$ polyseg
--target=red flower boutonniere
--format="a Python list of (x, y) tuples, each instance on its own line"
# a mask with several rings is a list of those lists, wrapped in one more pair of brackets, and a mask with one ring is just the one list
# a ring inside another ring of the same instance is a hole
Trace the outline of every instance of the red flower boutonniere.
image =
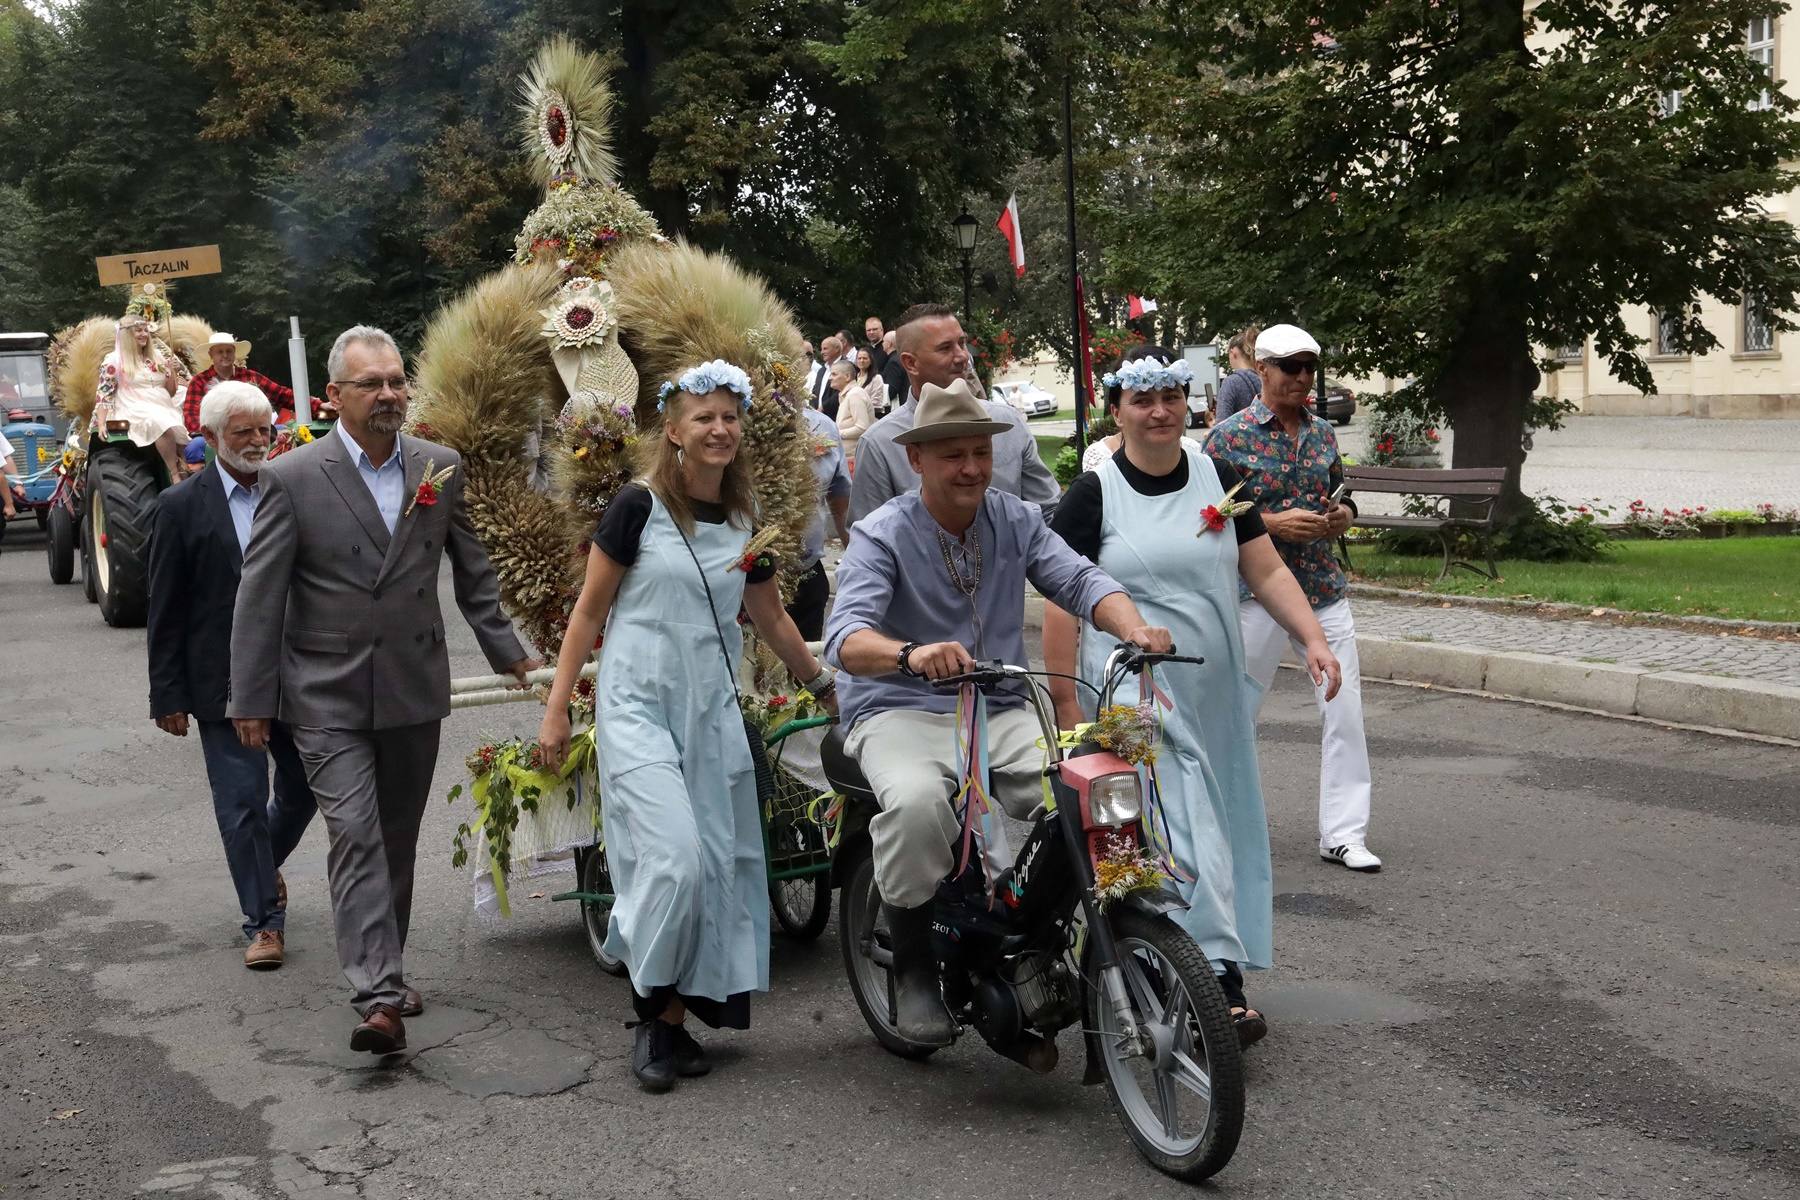
[(772, 556), (766, 551), (747, 551), (734, 565), (734, 569), (742, 571), (747, 573), (753, 569), (759, 567), (766, 568), (773, 565)]
[(442, 488), (454, 472), (454, 465), (434, 473), (435, 461), (428, 460), (425, 475), (403, 515), (410, 515), (415, 508), (421, 505), (429, 507), (437, 503)]
[(1243, 487), (1245, 481), (1241, 480), (1225, 494), (1218, 505), (1207, 505), (1200, 512), (1202, 527), (1195, 536), (1201, 536), (1208, 532), (1219, 532), (1224, 530), (1228, 520), (1249, 511), (1253, 506), (1251, 502), (1233, 500), (1233, 496)]

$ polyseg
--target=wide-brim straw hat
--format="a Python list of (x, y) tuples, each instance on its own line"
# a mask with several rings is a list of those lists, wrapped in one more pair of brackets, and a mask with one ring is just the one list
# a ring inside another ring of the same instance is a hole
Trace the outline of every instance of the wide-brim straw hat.
[(948, 388), (926, 383), (916, 409), (914, 427), (894, 437), (895, 443), (908, 445), (967, 436), (1000, 434), (1010, 428), (1007, 422), (993, 419), (984, 403), (975, 397), (965, 380), (958, 378)]
[(210, 336), (206, 349), (209, 353), (214, 346), (231, 345), (235, 347), (235, 361), (239, 364), (244, 364), (249, 356), (251, 349), (250, 341), (234, 339), (230, 333), (216, 332)]

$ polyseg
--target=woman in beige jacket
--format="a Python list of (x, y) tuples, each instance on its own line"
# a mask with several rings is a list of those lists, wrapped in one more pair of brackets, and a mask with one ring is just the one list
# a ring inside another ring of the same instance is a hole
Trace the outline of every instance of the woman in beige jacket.
[(872, 404), (866, 391), (856, 381), (856, 372), (848, 359), (840, 359), (831, 366), (831, 380), (839, 395), (837, 424), (847, 465), (853, 470), (857, 445), (861, 436), (875, 421)]

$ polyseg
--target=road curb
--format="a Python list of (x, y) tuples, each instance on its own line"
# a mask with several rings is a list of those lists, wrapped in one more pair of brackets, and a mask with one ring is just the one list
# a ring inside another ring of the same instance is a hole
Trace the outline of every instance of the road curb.
[(1433, 642), (1417, 642), (1358, 634), (1357, 647), (1364, 678), (1436, 686), (1489, 696), (1545, 702), (1599, 713), (1767, 737), (1800, 744), (1800, 687), (1674, 671), (1663, 671), (1530, 653), (1492, 651), (1479, 647)]
[(1620, 624), (1684, 630), (1704, 635), (1745, 634), (1779, 637), (1800, 636), (1800, 622), (1734, 619), (1627, 610), (1561, 602), (1439, 593), (1351, 582), (1351, 595), (1428, 607), (1457, 607), (1536, 616), (1548, 619), (1607, 619)]

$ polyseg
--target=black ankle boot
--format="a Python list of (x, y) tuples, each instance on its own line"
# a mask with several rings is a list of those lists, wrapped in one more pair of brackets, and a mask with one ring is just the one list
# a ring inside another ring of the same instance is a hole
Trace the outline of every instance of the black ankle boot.
[(677, 1076), (671, 1027), (667, 1023), (653, 1019), (636, 1023), (632, 1059), (632, 1072), (646, 1091), (657, 1093), (667, 1092), (674, 1086)]
[(943, 1000), (937, 965), (931, 943), (932, 903), (917, 908), (901, 909), (884, 903), (882, 907), (890, 932), (896, 1028), (902, 1037), (922, 1045), (947, 1046), (954, 1042), (958, 1026)]
[(673, 1062), (677, 1074), (684, 1079), (704, 1076), (710, 1072), (712, 1065), (703, 1048), (683, 1024), (671, 1026), (671, 1042)]

